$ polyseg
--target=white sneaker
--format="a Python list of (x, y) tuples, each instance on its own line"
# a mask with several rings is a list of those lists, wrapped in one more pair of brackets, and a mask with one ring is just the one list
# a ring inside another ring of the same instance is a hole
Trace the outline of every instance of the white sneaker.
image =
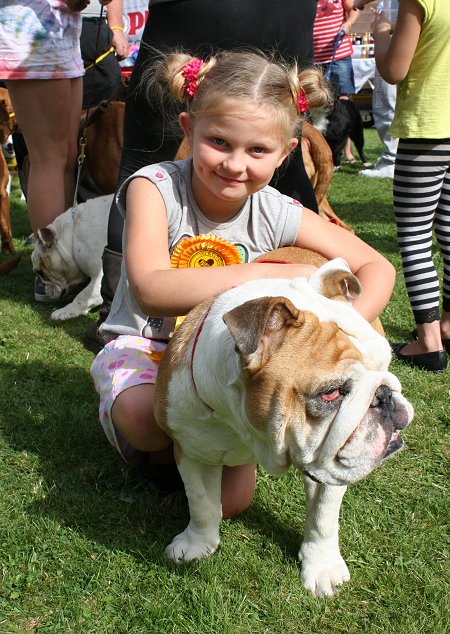
[(388, 178), (393, 179), (394, 175), (394, 165), (385, 163), (378, 165), (377, 163), (373, 169), (368, 169), (359, 171), (359, 175), (368, 177), (377, 178)]

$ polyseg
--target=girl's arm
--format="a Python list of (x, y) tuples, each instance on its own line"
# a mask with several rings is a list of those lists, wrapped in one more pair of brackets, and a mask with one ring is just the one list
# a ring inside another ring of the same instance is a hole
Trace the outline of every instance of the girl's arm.
[(375, 59), (377, 68), (382, 78), (390, 84), (397, 84), (406, 77), (420, 36), (424, 14), (423, 10), (415, 0), (401, 0), (394, 30), (391, 37), (391, 24), (384, 13), (379, 14), (375, 13), (372, 28), (375, 47)]
[(296, 246), (304, 247), (317, 252), (329, 259), (342, 256), (348, 263), (351, 270), (361, 282), (362, 294), (353, 302), (353, 306), (370, 322), (379, 316), (389, 301), (395, 282), (395, 269), (382, 255), (349, 231), (323, 219), (309, 209), (304, 209), (301, 223), (297, 237)]
[(127, 191), (127, 215), (125, 233), (125, 257), (128, 279), (135, 298), (145, 314), (158, 317), (183, 315), (204, 300), (250, 280), (265, 278), (295, 278), (310, 275), (316, 268), (311, 266), (264, 263), (249, 263), (224, 267), (171, 269), (168, 247), (168, 228), (165, 204), (156, 186), (146, 179), (138, 177), (132, 180)]

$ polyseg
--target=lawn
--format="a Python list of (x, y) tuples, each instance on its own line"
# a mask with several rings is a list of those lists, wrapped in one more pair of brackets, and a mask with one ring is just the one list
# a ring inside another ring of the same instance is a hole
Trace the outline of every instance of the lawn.
[[(304, 498), (301, 476), (292, 470), (280, 480), (260, 470), (254, 504), (241, 518), (222, 523), (222, 546), (209, 560), (178, 568), (163, 557), (164, 546), (188, 523), (188, 509), (182, 497), (161, 500), (143, 488), (137, 472), (123, 464), (107, 442), (97, 421), (97, 398), (88, 372), (93, 356), (80, 342), (85, 328), (96, 319), (96, 313), (66, 322), (50, 321), (51, 306), (34, 303), (30, 248), (23, 245), (30, 231), (24, 204), (19, 201), (16, 188), (11, 210), (16, 249), (23, 254), (19, 266), (0, 280), (0, 564), (1, 570), (0, 633), (42, 632), (88, 634), (315, 634), (344, 633), (443, 634), (448, 631), (448, 425), (450, 418), (450, 371), (437, 375), (392, 362), (392, 369), (402, 382), (404, 392), (415, 408), (415, 418), (404, 434), (405, 450), (346, 492), (341, 515), (340, 547), (353, 577), (333, 599), (314, 599), (301, 587), (297, 556), (304, 523)], [(334, 209), (360, 236), (385, 254), (399, 271), (395, 292), (382, 318), (389, 340), (405, 341), (413, 325), (397, 252), (389, 181), (357, 177), (358, 165), (346, 165), (334, 177), (328, 197)], [(366, 145), (370, 159), (375, 160), (380, 150), (374, 129), (366, 130)]]

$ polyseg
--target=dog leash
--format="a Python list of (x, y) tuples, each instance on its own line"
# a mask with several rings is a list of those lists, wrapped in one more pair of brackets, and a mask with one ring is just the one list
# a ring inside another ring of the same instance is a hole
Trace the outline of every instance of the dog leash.
[(98, 26), (95, 47), (95, 61), (86, 68), (85, 71), (92, 68), (88, 92), (88, 104), (85, 118), (79, 141), (80, 152), (77, 158), (77, 169), (73, 202), (73, 207), (76, 207), (82, 168), (85, 160), (87, 140), (85, 133), (89, 119), (89, 112), (91, 108), (93, 89), (93, 83), (97, 64), (107, 55), (111, 52), (111, 48), (105, 55), (98, 56), (100, 33), (102, 22), (104, 6), (100, 4), (100, 10)]
[(191, 353), (190, 367), (192, 382), (198, 397), (210, 411), (214, 411), (200, 396), (196, 383), (194, 373), (193, 362), (194, 364), (194, 357), (199, 337), (203, 329), (204, 324), (208, 316), (212, 306), (211, 304), (206, 311), (203, 316), (195, 336)]
[(346, 33), (344, 29), (341, 29), (334, 38), (333, 43), (334, 43), (332, 56), (325, 78), (328, 82), (330, 80), (332, 67), (335, 62), (335, 58), (337, 53), (337, 50), (341, 44), (342, 40)]

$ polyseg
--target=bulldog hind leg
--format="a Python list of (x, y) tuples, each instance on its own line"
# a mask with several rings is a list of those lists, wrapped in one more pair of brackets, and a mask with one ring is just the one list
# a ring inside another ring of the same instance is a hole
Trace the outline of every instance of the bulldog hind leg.
[(165, 555), (176, 563), (181, 563), (203, 559), (214, 553), (220, 542), (219, 528), (222, 517), (221, 504), (221, 486), (222, 466), (206, 465), (193, 460), (183, 455), (178, 463), (178, 468), (184, 483), (190, 511), (190, 521), (186, 529), (175, 537), (165, 550)]
[(299, 558), (302, 562), (302, 569), (301, 576), (303, 585), (315, 596), (333, 596), (337, 591), (337, 586), (349, 580), (350, 576), (347, 566), (340, 553), (338, 541), (339, 517), (339, 512), (343, 496), (346, 490), (346, 486), (332, 486), (314, 482), (305, 475), (304, 479), (306, 495), (306, 516), (304, 538), (299, 553)]

